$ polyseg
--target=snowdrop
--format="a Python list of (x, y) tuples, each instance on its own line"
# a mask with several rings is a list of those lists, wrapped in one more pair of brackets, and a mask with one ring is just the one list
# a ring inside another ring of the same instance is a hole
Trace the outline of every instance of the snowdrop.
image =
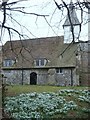
[[(59, 90), (59, 92), (55, 93), (52, 92), (48, 93), (45, 92), (41, 93), (36, 93), (36, 92), (25, 94), (20, 94), (19, 96), (13, 97), (7, 97), (5, 103), (5, 111), (10, 113), (11, 115), (11, 117), (16, 118), (22, 119), (25, 118), (44, 118), (45, 116), (49, 117), (47, 116), (52, 116), (56, 114), (66, 114), (69, 110), (73, 110), (78, 108), (78, 107), (74, 101), (70, 101), (66, 102), (68, 101), (63, 97), (63, 94), (70, 96), (74, 93), (76, 93), (76, 94), (80, 92), (80, 95), (77, 95), (79, 100), (82, 101), (90, 103), (89, 100), (90, 102), (90, 96), (89, 98), (90, 92), (86, 90), (85, 91), (81, 91), (69, 89), (70, 90), (65, 89), (63, 90)], [(83, 111), (85, 111), (84, 109)]]

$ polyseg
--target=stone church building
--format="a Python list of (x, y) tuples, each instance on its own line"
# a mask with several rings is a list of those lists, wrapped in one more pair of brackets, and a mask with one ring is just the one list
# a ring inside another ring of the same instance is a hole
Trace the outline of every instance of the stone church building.
[[(2, 73), (6, 78), (6, 83), (9, 84), (21, 84), (40, 85), (48, 85), (67, 86), (87, 85), (89, 85), (90, 84), (89, 80), (88, 63), (90, 55), (89, 56), (89, 51), (88, 46), (90, 45), (89, 41), (78, 41), (78, 33), (80, 29), (80, 23), (78, 19), (74, 8), (73, 10), (73, 5), (71, 1), (69, 8), (70, 12), (71, 21), (73, 25), (72, 28), (70, 21), (67, 14), (67, 16), (65, 22), (63, 26), (64, 30), (64, 36), (47, 37), (43, 38), (37, 38), (33, 39), (12, 41), (13, 42), (7, 41), (5, 44), (2, 48)], [(72, 29), (73, 27), (74, 33), (74, 38), (72, 35)]]
[[(69, 44), (63, 42), (64, 39), (63, 36), (59, 36), (57, 37), (51, 37), (34, 39), (18, 41), (12, 41), (12, 46), (9, 40), (3, 47), (3, 61), (2, 72), (6, 78), (6, 83), (11, 84), (26, 84), (37, 85), (35, 84), (42, 85), (58, 85), (63, 86), (81, 85), (88, 85), (88, 80), (87, 82), (88, 76), (88, 51), (88, 42), (80, 42)], [(79, 50), (79, 45), (81, 46)]]

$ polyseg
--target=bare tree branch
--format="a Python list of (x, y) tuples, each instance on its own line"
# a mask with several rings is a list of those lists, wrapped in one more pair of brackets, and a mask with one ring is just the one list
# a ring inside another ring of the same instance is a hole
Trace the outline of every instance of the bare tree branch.
[(5, 8), (8, 10), (19, 12), (25, 14), (26, 14), (30, 15), (28, 14), (38, 16), (43, 17), (48, 16), (50, 15), (43, 15), (35, 13), (31, 13), (25, 12), (21, 10), (17, 10), (12, 8)]
[[(8, 34), (11, 42), (12, 38), (11, 34), (14, 32), (18, 35), (20, 40), (22, 40), (22, 38), (24, 38), (24, 40), (26, 35), (22, 33), (24, 32), (21, 33), (16, 29), (5, 24), (7, 20), (7, 16), (9, 16), (11, 19), (13, 23), (13, 21), (15, 22), (22, 28), (24, 28), (31, 34), (35, 37), (37, 37), (27, 29), (29, 28), (27, 28), (23, 25), (22, 25), (12, 16), (8, 13), (8, 11), (13, 12), (14, 12), (26, 15), (32, 15), (36, 16), (36, 20), (35, 22), (37, 26), (37, 18), (39, 17), (43, 17), (48, 25), (52, 30), (54, 33), (54, 34), (58, 36), (54, 29), (53, 28), (51, 24), (51, 21), (55, 13), (56, 9), (54, 11), (51, 16), (51, 17), (50, 21), (49, 23), (47, 19), (45, 18), (50, 16), (50, 15), (41, 14), (32, 12), (29, 12), (25, 11), (26, 6), (25, 8), (25, 6), (15, 7), (13, 6), (20, 2), (25, 1), (29, 1), (27, 0), (17, 0), (13, 2), (10, 2), (7, 0), (3, 2), (0, 6), (0, 11), (3, 12), (3, 19), (2, 23), (0, 19), (1, 26), (0, 24), (1, 31), (1, 35), (0, 37), (2, 36), (2, 32), (3, 28), (7, 30), (8, 32)], [(72, 44), (75, 42), (74, 30), (72, 21), (71, 20), (70, 12), (69, 8), (69, 4), (65, 4), (67, 3), (63, 0), (61, 0), (62, 2), (63, 3), (59, 5), (55, 0), (54, 1), (55, 5), (56, 5), (60, 12), (62, 12), (63, 18), (66, 17), (63, 14), (64, 9), (66, 8), (68, 13), (68, 17), (70, 22), (72, 35), (73, 39), (72, 43), (67, 46), (62, 52), (61, 55), (63, 55), (63, 54), (71, 45)], [(81, 2), (78, 0), (76, 1), (78, 2), (73, 3), (74, 8), (72, 9), (76, 9), (81, 11), (81, 25), (80, 29), (82, 26), (83, 20), (83, 14), (84, 12), (89, 13), (86, 11), (84, 11), (84, 8), (88, 8), (86, 9), (90, 8), (90, 2), (85, 1), (83, 0), (83, 2)], [(80, 30), (78, 36), (78, 40), (80, 36), (81, 28)], [(27, 50), (30, 54), (31, 52), (31, 51), (25, 48), (25, 50)], [(60, 19), (59, 24), (62, 20), (64, 19)], [(22, 43), (22, 47), (23, 49), (24, 48), (23, 44)], [(20, 54), (22, 51), (22, 49), (21, 49)], [(27, 37), (29, 38), (28, 35)], [(12, 47), (12, 42), (11, 45)], [(0, 40), (1, 42), (1, 38)]]

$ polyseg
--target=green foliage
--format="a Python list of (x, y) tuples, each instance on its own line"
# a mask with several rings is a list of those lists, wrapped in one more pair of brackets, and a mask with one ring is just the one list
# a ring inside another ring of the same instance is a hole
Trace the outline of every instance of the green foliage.
[[(62, 89), (57, 92), (45, 92), (39, 93), (35, 92), (29, 93), (23, 93), (17, 96), (10, 97), (6, 97), (5, 102), (5, 112), (11, 114), (11, 117), (19, 119), (28, 118), (41, 118), (39, 119), (46, 118), (64, 118), (71, 117), (71, 113), (72, 113), (76, 116), (74, 117), (81, 117), (79, 118), (87, 117), (90, 112), (90, 108), (88, 108), (90, 102), (87, 101), (90, 101), (90, 91), (86, 90), (82, 90), (68, 89)], [(80, 101), (80, 96), (82, 96), (83, 102), (81, 99)], [(80, 115), (78, 114), (80, 111)]]

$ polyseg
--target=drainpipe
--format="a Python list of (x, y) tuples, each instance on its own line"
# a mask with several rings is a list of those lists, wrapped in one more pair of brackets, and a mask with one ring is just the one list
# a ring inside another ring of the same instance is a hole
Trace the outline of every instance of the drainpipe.
[(71, 86), (73, 86), (73, 70), (71, 68)]
[(23, 79), (24, 81), (23, 76), (24, 78), (23, 71), (23, 55), (22, 58), (22, 71), (21, 76), (22, 77), (21, 80), (22, 78), (21, 83), (23, 86)]
[[(88, 14), (88, 86), (90, 86), (90, 79), (89, 81), (90, 77), (90, 5), (89, 3)], [(89, 0), (87, 1), (90, 2)]]
[[(88, 13), (88, 39), (90, 42), (90, 6), (89, 4)], [(87, 1), (90, 2), (89, 0)]]
[(22, 80), (21, 84), (23, 85), (23, 67), (22, 70)]

